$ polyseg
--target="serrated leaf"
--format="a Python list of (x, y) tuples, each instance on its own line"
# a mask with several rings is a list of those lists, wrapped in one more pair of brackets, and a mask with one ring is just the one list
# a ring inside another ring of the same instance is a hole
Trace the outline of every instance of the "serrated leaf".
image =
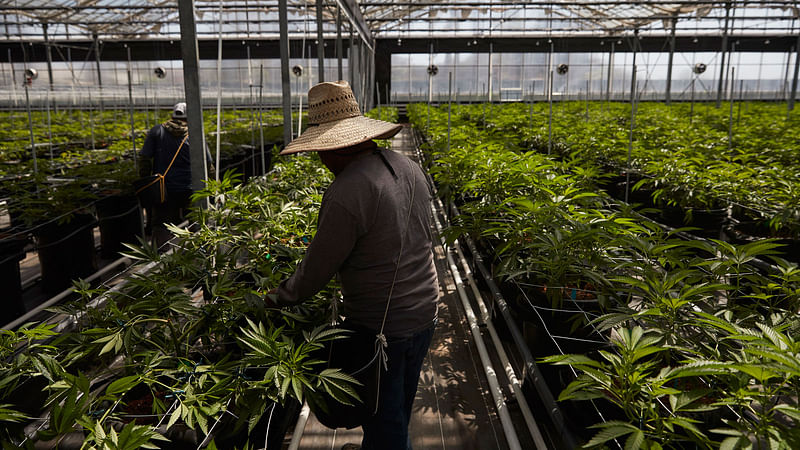
[(720, 443), (719, 450), (738, 450), (744, 448), (743, 444), (750, 442), (740, 437), (729, 437), (725, 439)]
[(644, 433), (640, 430), (637, 430), (630, 435), (626, 441), (624, 449), (627, 450), (638, 450), (640, 449), (645, 437)]
[(608, 441), (640, 430), (629, 423), (617, 421), (611, 421), (593, 426), (592, 428), (601, 428), (601, 431), (594, 435), (590, 441), (582, 447), (587, 448), (602, 444)]
[(282, 381), (280, 389), (280, 394), (279, 394), (281, 398), (285, 398), (286, 394), (287, 393), (290, 386), (291, 380), (291, 378), (287, 376)]
[(181, 405), (178, 405), (175, 409), (171, 414), (169, 419), (167, 423), (167, 429), (170, 429), (181, 417)]
[(109, 385), (106, 390), (106, 393), (111, 395), (128, 391), (137, 385), (138, 385), (142, 378), (138, 375), (132, 375), (130, 376), (124, 377), (116, 380)]
[(303, 390), (301, 382), (296, 378), (294, 377), (292, 378), (291, 379), (291, 383), (295, 397), (295, 399), (299, 401), (301, 404), (303, 401)]

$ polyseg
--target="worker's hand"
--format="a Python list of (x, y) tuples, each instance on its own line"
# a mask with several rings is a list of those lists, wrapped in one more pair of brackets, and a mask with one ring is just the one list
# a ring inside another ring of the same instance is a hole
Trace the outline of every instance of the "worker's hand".
[(278, 288), (273, 288), (265, 295), (264, 299), (265, 307), (270, 308), (276, 309), (281, 307), (278, 304)]

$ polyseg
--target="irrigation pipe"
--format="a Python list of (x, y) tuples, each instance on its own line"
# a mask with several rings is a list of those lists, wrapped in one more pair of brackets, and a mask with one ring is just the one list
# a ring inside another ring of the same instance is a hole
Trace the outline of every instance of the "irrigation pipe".
[(533, 439), (537, 449), (547, 450), (548, 448), (533, 416), (516, 375), (501, 341), (494, 327), (488, 310), (472, 274), (471, 270), (464, 257), (463, 253), (457, 240), (453, 244), (462, 267), (480, 311), (481, 319), (486, 326), (494, 345), (501, 363), (504, 368), (514, 394), (519, 405), (529, 431)]
[(301, 410), (292, 435), (292, 438), (288, 447), (288, 450), (298, 450), (307, 421), (309, 417), (310, 411), (308, 404), (304, 402), (303, 406)]
[[(467, 317), (472, 335), (478, 351), (495, 405), (510, 450), (522, 450), (515, 430), (499, 384), (496, 372), (491, 363), (476, 317), (467, 297), (463, 282), (452, 256), (451, 249), (447, 247), (444, 238), (441, 238), (441, 244), (445, 252), (449, 267), (455, 282), (458, 293)], [(436, 206), (431, 202), (431, 208), (435, 225), (441, 236), (443, 230), (436, 213)]]

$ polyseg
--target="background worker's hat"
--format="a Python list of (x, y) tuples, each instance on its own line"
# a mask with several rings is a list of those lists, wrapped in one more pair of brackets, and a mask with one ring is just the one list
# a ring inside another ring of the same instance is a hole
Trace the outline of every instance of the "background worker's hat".
[(172, 118), (177, 119), (186, 119), (187, 117), (186, 111), (187, 107), (186, 102), (179, 102), (174, 105), (172, 114)]
[(348, 83), (344, 80), (335, 82), (323, 82), (312, 87), (308, 93), (308, 117), (309, 127), (296, 139), (287, 145), (279, 154), (283, 155), (307, 151), (325, 151), (345, 148), (374, 139), (386, 139), (392, 137), (402, 129), (401, 125), (368, 118), (361, 115), (359, 106)]

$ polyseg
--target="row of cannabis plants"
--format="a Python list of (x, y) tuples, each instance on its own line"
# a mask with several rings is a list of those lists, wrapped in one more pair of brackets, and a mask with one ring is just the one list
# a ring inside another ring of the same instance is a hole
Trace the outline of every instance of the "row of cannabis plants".
[[(626, 448), (746, 448), (751, 445), (768, 445), (772, 448), (798, 448), (800, 411), (797, 404), (800, 375), (797, 310), (800, 305), (800, 269), (775, 255), (780, 244), (767, 240), (737, 246), (723, 241), (683, 240), (622, 206), (596, 187), (604, 170), (577, 149), (571, 153), (551, 156), (530, 149), (528, 127), (502, 129), (478, 123), (474, 115), (481, 107), (454, 105), (448, 128), (448, 110), (412, 104), (408, 115), (416, 128), (425, 131), (429, 168), (441, 197), (459, 207), (448, 231), (450, 239), (466, 233), (476, 240), (519, 319), (531, 330), (531, 350), (546, 361), (545, 378), (561, 400), (565, 415), (587, 447), (612, 446), (615, 439)], [(750, 264), (755, 257), (775, 258), (775, 271), (762, 271)]]
[[(3, 150), (0, 157), (4, 173), (0, 180), (0, 214), (3, 224), (0, 230), (0, 275), (7, 285), (7, 303), (12, 306), (8, 321), (24, 313), (22, 284), (17, 265), (31, 247), (38, 252), (43, 289), (46, 294), (53, 295), (68, 287), (72, 278), (87, 276), (97, 270), (98, 264), (93, 233), (94, 228), (99, 227), (101, 239), (101, 257), (107, 259), (115, 258), (123, 242), (134, 242), (143, 232), (142, 218), (132, 182), (139, 177), (129, 130), (124, 123), (103, 123), (116, 140), (108, 136), (107, 146), (91, 148), (83, 141), (73, 141), (69, 147), (57, 147), (51, 158), (46, 155), (47, 146), (38, 147), (40, 156), (34, 160), (29, 153), (29, 142), (16, 142), (24, 151)], [(263, 168), (260, 148), (249, 144), (262, 141), (262, 132), (249, 111), (225, 111), (222, 116), (220, 163), (222, 170), (236, 169), (246, 178), (264, 173), (268, 168), (274, 152), (273, 145), (282, 141), (282, 126), (274, 124), (279, 120), (275, 112), (262, 115), (265, 153)], [(73, 129), (73, 138), (85, 137), (86, 130), (72, 116), (75, 112), (64, 111), (61, 126)], [(216, 152), (215, 114), (205, 119), (210, 147)], [(148, 130), (137, 128), (135, 148), (141, 149)], [(97, 118), (113, 119), (115, 112), (108, 110)], [(136, 127), (144, 126), (142, 113), (137, 113)], [(169, 112), (163, 112), (159, 120), (166, 120)]]
[[(794, 132), (800, 124), (796, 114), (787, 118), (782, 105), (762, 103), (739, 104), (731, 122), (727, 104), (718, 109), (709, 104), (674, 104), (646, 103), (638, 104), (632, 117), (630, 104), (621, 103), (599, 103), (563, 102), (554, 105), (551, 123), (547, 103), (523, 104), (458, 106), (456, 114), (485, 125), (487, 132), (512, 134), (520, 137), (525, 148), (568, 158), (576, 156), (596, 164), (609, 176), (608, 184), (619, 183), (629, 171), (637, 189), (648, 192), (658, 206), (675, 205), (696, 211), (732, 209), (733, 214), (752, 234), (800, 237), (800, 180), (796, 166), (800, 148)], [(630, 163), (627, 154), (632, 141)]]
[[(314, 157), (295, 157), (279, 164), (268, 174), (236, 187), (236, 177), (229, 173), (219, 182), (212, 181), (196, 197), (210, 200), (209, 208), (193, 210), (189, 229), (173, 229), (179, 238), (172, 252), (162, 254), (147, 245), (130, 247), (127, 254), (139, 262), (122, 288), (94, 288), (78, 280), (75, 285), (82, 298), (54, 309), (69, 326), (64, 332), (52, 324), (38, 323), (0, 332), (0, 418), (4, 448), (94, 448), (103, 449), (176, 448), (209, 444), (213, 438), (219, 448), (249, 448), (249, 443), (263, 445), (268, 432), (270, 448), (278, 448), (299, 404), (332, 396), (343, 401), (354, 401), (350, 377), (326, 366), (315, 352), (337, 333), (326, 328), (331, 318), (333, 286), (300, 307), (265, 311), (262, 295), (291, 273), (314, 232), (317, 208), (330, 175)], [(90, 298), (104, 301), (89, 307)]]
[[(71, 111), (64, 111), (59, 126), (73, 130), (71, 145), (67, 147), (57, 146), (55, 152), (49, 155), (47, 129), (36, 128), (37, 159), (32, 158), (29, 140), (6, 141), (5, 146), (17, 146), (0, 150), (0, 196), (8, 199), (5, 210), (10, 216), (13, 225), (25, 224), (30, 225), (65, 214), (94, 199), (101, 198), (110, 192), (132, 191), (131, 181), (138, 177), (133, 149), (142, 148), (148, 130), (144, 128), (142, 113), (137, 113), (135, 144), (131, 140), (130, 123), (114, 121), (116, 111), (106, 110), (98, 120), (107, 120), (98, 124), (108, 128), (106, 144), (92, 148), (85, 141), (87, 131), (83, 123), (74, 119)], [(277, 112), (271, 111), (262, 115), (264, 130), (259, 130), (259, 122), (250, 111), (225, 111), (222, 116), (220, 165), (222, 170), (234, 167), (245, 159), (251, 161), (256, 153), (251, 144), (263, 141), (269, 152), (273, 144), (282, 141), (282, 127)], [(204, 123), (212, 158), (216, 160), (216, 115), (206, 113)], [(160, 121), (168, 120), (170, 114), (166, 111), (161, 113)]]
[(209, 202), (206, 209), (193, 209), (188, 228), (172, 228), (178, 239), (165, 254), (146, 244), (128, 245), (126, 255), (136, 261), (123, 283), (97, 287), (76, 279), (74, 291), (81, 297), (49, 310), (57, 315), (47, 323), (28, 323), (16, 330), (0, 330), (0, 442), (4, 448), (78, 448), (115, 449), (164, 448), (280, 448), (286, 430), (293, 424), (301, 403), (350, 402), (359, 401), (352, 387), (353, 379), (335, 368), (328, 368), (320, 351), (323, 343), (339, 336), (339, 331), (329, 327), (339, 303), (335, 282), (301, 306), (278, 309), (264, 309), (263, 296), (294, 271), (314, 233), (319, 205), (331, 176), (314, 154), (283, 159), (268, 173), (242, 184), (240, 175), (227, 171), (219, 182), (210, 181), (194, 200)]

